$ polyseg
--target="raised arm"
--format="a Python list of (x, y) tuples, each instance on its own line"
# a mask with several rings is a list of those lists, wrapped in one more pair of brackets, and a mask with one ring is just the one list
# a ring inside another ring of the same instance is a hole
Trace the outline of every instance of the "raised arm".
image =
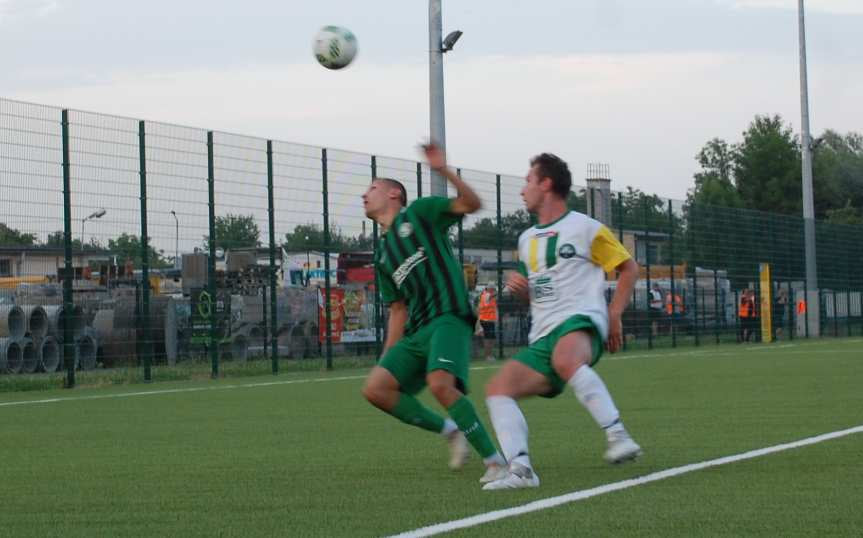
[(452, 200), (450, 211), (456, 214), (468, 214), (473, 213), (481, 208), (481, 200), (475, 191), (447, 166), (445, 154), (439, 147), (433, 144), (422, 145), (427, 160), (431, 168), (448, 179), (456, 189), (457, 193), (457, 197)]

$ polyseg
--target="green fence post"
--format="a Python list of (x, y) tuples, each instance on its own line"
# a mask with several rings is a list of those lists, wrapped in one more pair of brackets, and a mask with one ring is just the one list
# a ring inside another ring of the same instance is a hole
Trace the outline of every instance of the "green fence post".
[(658, 321), (651, 320), (651, 317), (657, 318), (652, 309), (652, 298), (650, 265), (650, 256), (649, 252), (650, 243), (648, 217), (647, 205), (646, 201), (642, 198), (643, 212), (643, 231), (645, 239), (645, 262), (646, 284), (647, 314), (648, 312), (648, 349), (653, 349), (653, 328), (655, 323), (658, 329), (659, 324)]
[[(266, 331), (266, 317), (265, 324), (264, 355), (269, 342), (271, 351), (272, 371), (274, 375), (279, 371), (278, 348), (278, 333), (277, 288), (275, 258), (275, 227), (274, 220), (275, 216), (274, 201), (273, 142), (268, 139), (267, 144), (268, 204), (269, 248), (269, 258), (270, 270), (269, 274), (270, 296), (270, 332)], [(283, 258), (281, 264), (284, 277), (290, 278), (287, 267), (287, 260)]]
[[(75, 384), (75, 349), (72, 323), (74, 313), (73, 290), (72, 234), (71, 217), (70, 160), (69, 125), (68, 110), (63, 109), (61, 119), (63, 192), (64, 204), (64, 250), (65, 266), (63, 278), (63, 340), (64, 364), (66, 371), (65, 388), (73, 388)], [(82, 246), (84, 240), (82, 235)]]
[[(382, 351), (382, 307), (380, 299), (378, 273), (375, 266), (374, 271), (374, 313), (375, 333), (376, 355), (379, 357)], [(379, 237), (379, 230), (377, 220), (372, 220), (373, 244), (373, 264), (378, 259)], [(377, 169), (376, 156), (371, 156), (371, 176), (373, 180), (377, 175)], [(418, 193), (421, 188), (421, 164), (417, 162), (417, 183)]]
[(697, 271), (693, 267), (693, 299), (694, 307), (693, 311), (694, 317), (694, 338), (696, 346), (700, 346), (699, 323), (698, 307), (699, 303), (698, 298), (697, 275)]
[(808, 291), (808, 286), (805, 277), (803, 281), (804, 291), (804, 314), (805, 334), (805, 338), (809, 339), (810, 335), (809, 326), (809, 310), (812, 306), (809, 304)]
[[(622, 245), (624, 241), (623, 204), (623, 192), (618, 193), (617, 201), (618, 215), (618, 240)], [(627, 339), (626, 341), (625, 330), (622, 336), (623, 341), (622, 346), (623, 351), (626, 351), (627, 347)], [(633, 289), (632, 306), (631, 304), (632, 311), (635, 311), (635, 289)]]
[(327, 148), (322, 148), (321, 158), (322, 164), (322, 190), (323, 202), (324, 258), (325, 282), (325, 298), (324, 302), (325, 308), (326, 336), (325, 342), (326, 354), (326, 366), (327, 370), (332, 370), (332, 339), (331, 306), (330, 253), (330, 238), (329, 221), (328, 198), (328, 189)]
[(674, 223), (672, 203), (669, 198), (667, 207), (669, 226), (669, 240), (670, 262), (670, 287), (671, 301), (670, 331), (672, 339), (672, 347), (676, 349), (676, 318), (678, 308), (676, 300), (675, 275), (674, 272), (675, 265), (674, 250)]
[(416, 164), (417, 194), (417, 198), (422, 198), (423, 194), (422, 193), (422, 165), (419, 161)]
[(717, 271), (714, 267), (713, 274), (714, 272), (714, 307), (715, 311), (714, 316), (715, 334), (716, 344), (718, 345), (720, 342), (719, 312), (719, 298), (718, 275)]
[(788, 297), (785, 309), (786, 310), (783, 321), (784, 325), (783, 326), (787, 332), (789, 340), (793, 341), (796, 322), (795, 320), (796, 312), (796, 300), (795, 295), (792, 291), (790, 282), (786, 282), (786, 286), (788, 291), (787, 295)]
[(832, 291), (833, 308), (834, 320), (834, 337), (838, 337), (839, 333), (838, 326), (838, 306), (835, 285)]
[(214, 154), (213, 131), (208, 131), (207, 136), (208, 162), (208, 206), (209, 210), (208, 271), (208, 292), (211, 303), (209, 344), (208, 349), (211, 361), (211, 378), (217, 378), (219, 374), (218, 341), (218, 306), (219, 301), (216, 294), (216, 268), (215, 264), (216, 250), (215, 221), (214, 176)]
[(141, 327), (144, 341), (142, 347), (144, 363), (144, 382), (151, 382), (151, 367), (153, 346), (152, 335), (150, 329), (150, 294), (149, 271), (149, 254), (147, 212), (146, 158), (145, 135), (145, 121), (139, 121), (140, 199), (141, 223), (141, 249), (142, 271), (142, 310)]
[[(502, 250), (503, 233), (502, 228), (501, 191), (501, 174), (496, 174), (496, 207), (497, 229), (497, 296), (499, 305), (503, 289)], [(498, 309), (498, 316), (496, 336), (498, 347), (498, 359), (503, 360), (503, 317), (499, 307)]]

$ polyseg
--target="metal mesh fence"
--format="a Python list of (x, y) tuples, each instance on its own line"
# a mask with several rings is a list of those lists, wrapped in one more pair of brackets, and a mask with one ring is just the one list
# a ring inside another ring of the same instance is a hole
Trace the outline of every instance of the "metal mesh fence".
[[(242, 370), (275, 372), (317, 358), (330, 367), (348, 357), (375, 357), (381, 348), (388, 314), (377, 292), (373, 261), (380, 229), (365, 216), (361, 198), (373, 177), (388, 177), (404, 183), (409, 202), (432, 193), (428, 165), (413, 161), (9, 101), (0, 99), (0, 373), (65, 371), (67, 385), (72, 385), (79, 370), (127, 368), (142, 372), (144, 377), (196, 365), (207, 375), (227, 375)], [(817, 222), (818, 287), (806, 288), (802, 218), (668, 200), (635, 190), (613, 191), (589, 171), (586, 186), (574, 185), (567, 205), (605, 223), (639, 263), (640, 277), (623, 320), (626, 348), (649, 348), (863, 334), (861, 303), (863, 276), (853, 265), (863, 257), (861, 228)], [(529, 308), (505, 291), (506, 272), (516, 268), (518, 235), (534, 223), (520, 196), (525, 178), (459, 168), (457, 173), (480, 194), (484, 206), (452, 228), (450, 236), (475, 306), (484, 288), (498, 289), (497, 354), (502, 357), (528, 342)], [(615, 290), (615, 274), (608, 274), (608, 296)]]

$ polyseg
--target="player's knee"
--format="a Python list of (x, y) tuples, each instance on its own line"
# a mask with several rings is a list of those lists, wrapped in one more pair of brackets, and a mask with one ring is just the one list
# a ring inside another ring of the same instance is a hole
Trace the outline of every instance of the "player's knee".
[(460, 398), (462, 394), (458, 390), (453, 384), (444, 380), (437, 380), (429, 383), (429, 391), (431, 392), (438, 402), (445, 406), (449, 406)]
[(378, 384), (371, 380), (367, 381), (362, 390), (363, 397), (373, 405), (377, 407), (382, 407), (386, 400), (386, 391)]
[(485, 391), (486, 397), (507, 395), (504, 384), (499, 376), (494, 376), (485, 387)]

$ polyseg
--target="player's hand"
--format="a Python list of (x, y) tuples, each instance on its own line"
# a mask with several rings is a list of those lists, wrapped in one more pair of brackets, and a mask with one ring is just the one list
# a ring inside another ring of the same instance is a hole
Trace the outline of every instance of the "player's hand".
[(614, 353), (620, 349), (621, 349), (623, 340), (621, 315), (609, 312), (609, 330), (608, 339), (606, 343), (606, 347), (609, 352)]
[(510, 272), (508, 275), (507, 282), (505, 286), (507, 288), (515, 295), (525, 301), (529, 301), (529, 283), (527, 278), (520, 273)]
[(444, 168), (447, 166), (445, 154), (442, 149), (433, 143), (428, 143), (421, 146), (429, 166), (434, 170), (439, 170)]

